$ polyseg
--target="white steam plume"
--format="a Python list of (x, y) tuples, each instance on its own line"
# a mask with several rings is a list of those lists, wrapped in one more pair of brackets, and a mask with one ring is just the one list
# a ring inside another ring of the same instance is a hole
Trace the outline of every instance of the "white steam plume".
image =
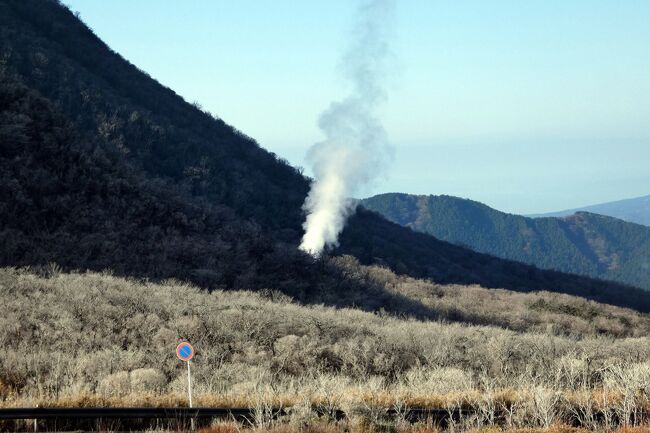
[(326, 247), (337, 245), (339, 233), (343, 230), (347, 217), (354, 212), (356, 204), (351, 198), (359, 188), (369, 183), (382, 173), (391, 153), (385, 130), (375, 114), (376, 107), (386, 98), (382, 84), (387, 60), (390, 55), (388, 40), (391, 33), (394, 9), (394, 0), (369, 0), (360, 5), (353, 33), (353, 43), (343, 59), (342, 67), (346, 78), (352, 86), (350, 95), (343, 100), (333, 102), (319, 117), (319, 126), (326, 137), (324, 141), (314, 144), (307, 153), (307, 161), (312, 165), (315, 180), (303, 206), (307, 214), (303, 227), (305, 231), (300, 248), (315, 256), (319, 256)]

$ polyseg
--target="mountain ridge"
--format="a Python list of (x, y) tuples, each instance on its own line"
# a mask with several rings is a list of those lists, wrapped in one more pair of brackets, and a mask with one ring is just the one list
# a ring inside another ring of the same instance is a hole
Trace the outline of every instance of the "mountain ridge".
[[(11, 206), (20, 194), (25, 197), (23, 214), (7, 213), (3, 228), (5, 250), (1, 264), (12, 266), (39, 266), (54, 262), (71, 269), (110, 269), (126, 276), (188, 279), (205, 287), (227, 287), (256, 289), (279, 288), (299, 300), (347, 305), (365, 304), (371, 310), (403, 304), (417, 310), (417, 305), (407, 299), (395, 299), (377, 286), (337, 268), (326, 259), (316, 260), (295, 249), (302, 233), (302, 205), (310, 183), (298, 171), (242, 133), (188, 103), (113, 52), (67, 9), (54, 0), (0, 0), (0, 54), (4, 91), (8, 95), (24, 86), (27, 97), (6, 113), (2, 127), (8, 138), (2, 145), (10, 146), (33, 128), (52, 135), (54, 130), (69, 128), (46, 120), (52, 111), (63, 117), (80, 146), (78, 155), (71, 159), (66, 140), (52, 140), (50, 151), (37, 139), (19, 155), (2, 154), (7, 168), (23, 161), (18, 171), (6, 170), (12, 193), (4, 198), (2, 205)], [(569, 293), (604, 302), (650, 311), (650, 295), (630, 286), (548, 271), (485, 255), (401, 227), (361, 208), (350, 220), (333, 255), (352, 254), (363, 264), (380, 263), (400, 273), (447, 283), (477, 284), (520, 291), (546, 290)], [(43, 184), (52, 186), (48, 200), (43, 200)], [(90, 161), (80, 176), (77, 161)], [(110, 167), (119, 167), (120, 172), (111, 174)], [(54, 216), (44, 225), (43, 215)], [(66, 158), (51, 158), (49, 151)], [(100, 163), (107, 158), (112, 164)]]
[(563, 217), (532, 218), (501, 212), (479, 202), (450, 196), (412, 195), (388, 192), (361, 201), (361, 205), (371, 210), (378, 212), (394, 222), (454, 243), (466, 246), (478, 251), (521, 262), (533, 264), (542, 268), (582, 274), (598, 278), (611, 279), (650, 289), (650, 272), (648, 268), (650, 253), (650, 228), (611, 217), (585, 212)]
[(588, 212), (607, 216), (620, 219), (629, 222), (643, 225), (650, 226), (650, 194), (642, 196), (591, 205), (559, 211), (537, 214), (525, 215), (532, 218), (568, 216), (578, 212)]

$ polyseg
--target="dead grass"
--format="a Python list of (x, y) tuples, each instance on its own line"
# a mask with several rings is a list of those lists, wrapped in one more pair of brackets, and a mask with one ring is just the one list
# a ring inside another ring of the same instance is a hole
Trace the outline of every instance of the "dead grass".
[[(84, 394), (65, 396), (58, 399), (32, 399), (26, 398), (6, 399), (0, 402), (0, 407), (140, 407), (186, 407), (190, 405), (186, 393), (174, 393), (156, 394), (152, 393), (132, 394), (126, 396), (110, 397), (94, 394)], [(193, 403), (195, 407), (243, 408), (252, 407), (262, 401), (267, 405), (274, 407), (290, 407), (297, 403), (296, 396), (284, 395), (262, 394), (255, 396), (240, 394), (230, 395), (201, 394), (193, 396)]]
[(197, 433), (238, 433), (242, 432), (242, 426), (234, 422), (220, 422), (212, 425), (208, 427), (205, 427), (198, 429)]
[[(420, 394), (412, 392), (396, 391), (390, 388), (382, 389), (377, 391), (365, 390), (360, 386), (338, 388), (336, 393), (328, 394), (309, 393), (305, 394), (291, 393), (260, 392), (256, 394), (199, 394), (193, 396), (194, 407), (247, 408), (262, 404), (268, 407), (281, 408), (293, 407), (307, 402), (312, 407), (326, 407), (337, 401), (336, 409), (357, 406), (391, 408), (397, 407), (443, 409), (453, 406), (460, 408), (472, 408), (489, 398), (499, 407), (509, 407), (516, 403), (526, 402), (532, 399), (533, 390), (496, 389), (487, 394), (485, 390), (477, 389), (439, 394)], [(96, 394), (85, 393), (53, 399), (7, 398), (0, 402), (0, 407), (27, 407), (31, 406), (46, 407), (188, 407), (188, 399), (186, 393), (174, 392), (161, 394), (149, 393), (138, 393), (115, 397), (108, 397)], [(572, 405), (584, 404), (585, 401), (592, 402), (594, 410), (602, 410), (620, 404), (624, 397), (622, 393), (609, 390), (596, 389), (587, 391), (565, 390), (560, 393), (563, 404)], [(638, 391), (636, 403), (638, 408), (648, 412), (650, 406), (646, 398)]]
[(590, 431), (582, 428), (578, 428), (560, 424), (555, 424), (547, 428), (524, 428), (502, 429), (498, 427), (488, 427), (466, 430), (466, 433), (537, 433), (590, 433)]
[[(107, 274), (56, 274), (47, 278), (22, 270), (0, 269), (0, 299), (6, 308), (0, 320), (0, 407), (186, 407), (186, 369), (172, 354), (179, 339), (192, 341), (198, 349), (192, 368), (195, 406), (259, 408), (263, 419), (258, 428), (270, 428), (332, 433), (342, 429), (349, 433), (389, 429), (391, 433), (436, 433), (437, 425), (392, 423), (384, 417), (386, 409), (437, 408), (453, 413), (462, 407), (479, 415), (457, 422), (456, 430), (497, 424), (512, 427), (556, 426), (552, 423), (587, 425), (594, 429), (641, 421), (637, 415), (650, 416), (647, 387), (650, 375), (650, 337), (619, 338), (589, 334), (559, 335), (554, 329), (532, 332), (524, 325), (521, 332), (496, 327), (425, 321), (347, 309), (299, 305), (287, 299), (275, 300), (252, 292), (204, 292), (195, 287), (174, 282), (155, 283), (121, 279)], [(438, 288), (449, 305), (508, 304), (508, 298), (520, 306), (499, 310), (506, 326), (519, 315), (519, 308), (534, 297), (566, 303), (565, 297), (548, 298), (548, 294), (512, 295), (499, 291), (485, 293), (479, 288)], [(332, 414), (338, 408), (354, 419), (345, 424), (315, 424), (320, 413)], [(276, 426), (264, 412), (276, 407), (292, 408), (288, 426)], [(437, 287), (409, 280), (394, 280), (394, 285), (433, 295)], [(646, 335), (643, 324), (649, 317), (618, 309), (615, 314), (635, 316), (632, 335)], [(481, 303), (468, 303), (482, 293), (495, 299)], [(548, 325), (550, 316), (535, 314), (540, 324)], [(607, 423), (602, 423), (594, 413), (607, 412)], [(214, 428), (234, 429), (228, 425)]]
[[(231, 422), (222, 422), (198, 430), (198, 433), (377, 433), (376, 429), (354, 427), (347, 424), (327, 423), (316, 423), (304, 426), (297, 426), (288, 424), (276, 425), (266, 428), (247, 428)], [(562, 424), (554, 424), (548, 428), (504, 428), (493, 426), (465, 429), (462, 433), (592, 433), (592, 430), (574, 427)], [(406, 424), (389, 430), (395, 433), (440, 433), (445, 431), (437, 426), (430, 424)], [(632, 427), (623, 427), (611, 430), (607, 433), (650, 433), (650, 425)]]

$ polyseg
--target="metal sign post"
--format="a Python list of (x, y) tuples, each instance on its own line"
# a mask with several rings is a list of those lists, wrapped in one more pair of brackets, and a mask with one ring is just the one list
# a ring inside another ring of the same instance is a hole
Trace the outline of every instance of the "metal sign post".
[(192, 394), (191, 381), (190, 364), (190, 360), (188, 360), (187, 363), (187, 369), (188, 385), (189, 405), (190, 408), (192, 408)]
[[(181, 342), (176, 348), (176, 354), (179, 359), (187, 363), (188, 392), (189, 402), (189, 408), (192, 408), (192, 399), (191, 378), (190, 361), (194, 355), (194, 351), (193, 347), (190, 343), (186, 342)], [(194, 422), (194, 418), (191, 418), (191, 429), (194, 430), (195, 429)]]

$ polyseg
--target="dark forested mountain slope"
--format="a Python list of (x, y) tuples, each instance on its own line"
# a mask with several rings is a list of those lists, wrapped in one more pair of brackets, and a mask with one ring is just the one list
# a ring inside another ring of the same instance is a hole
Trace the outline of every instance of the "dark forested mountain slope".
[(119, 275), (189, 280), (208, 287), (249, 288), (255, 289), (278, 288), (300, 301), (356, 306), (368, 310), (384, 309), (427, 317), (429, 312), (415, 302), (387, 292), (379, 285), (371, 281), (351, 277), (348, 272), (328, 260), (316, 262), (290, 245), (280, 243), (258, 225), (242, 218), (226, 206), (188, 199), (171, 185), (149, 179), (122, 161), (121, 155), (80, 134), (66, 118), (35, 92), (0, 75), (0, 211), (0, 265), (26, 266), (55, 264), (63, 268), (109, 270)]
[(276, 156), (262, 149), (251, 139), (222, 121), (206, 114), (154, 80), (111, 50), (67, 9), (50, 0), (1, 0), (0, 5), (0, 49), (2, 61), (6, 68), (51, 101), (74, 122), (81, 131), (95, 136), (121, 152), (129, 162), (154, 176), (172, 180), (190, 194), (208, 197), (212, 201), (229, 205), (245, 216), (255, 216), (255, 220), (273, 227), (300, 227), (300, 206), (308, 188), (306, 180), (292, 167), (279, 161)]
[[(46, 264), (51, 261), (70, 268), (109, 269), (127, 275), (191, 279), (208, 286), (282, 289), (301, 299), (360, 305), (370, 309), (400, 305), (402, 310), (417, 308), (406, 299), (399, 299), (325, 260), (314, 260), (295, 249), (301, 234), (302, 204), (310, 183), (300, 173), (232, 127), (193, 106), (114, 53), (67, 9), (54, 0), (0, 0), (0, 76), (3, 88), (2, 159), (2, 236), (0, 265)], [(650, 295), (640, 290), (616, 284), (550, 272), (480, 254), (406, 229), (370, 212), (360, 211), (350, 222), (335, 253), (352, 253), (364, 263), (383, 263), (401, 273), (448, 282), (475, 283), (524, 291), (545, 289), (576, 294), (609, 303), (650, 310)]]
[(650, 289), (650, 228), (640, 225), (605, 216), (582, 212), (562, 218), (540, 218), (536, 219), (500, 212), (475, 201), (446, 196), (420, 196), (395, 193), (378, 195), (362, 201), (363, 206), (380, 213), (392, 221), (450, 242), (467, 246), (478, 251), (547, 268), (618, 281)]
[(216, 283), (234, 286), (255, 283), (238, 279), (255, 275), (244, 268), (273, 251), (270, 240), (259, 228), (239, 218), (228, 207), (205, 204), (197, 206), (162, 184), (150, 181), (132, 170), (115, 154), (77, 132), (74, 127), (46, 101), (33, 91), (4, 79), (0, 86), (0, 177), (3, 187), (0, 191), (0, 263), (19, 265), (45, 264), (51, 261), (67, 267), (108, 268), (120, 273), (186, 277), (188, 273), (204, 271), (205, 277), (214, 276)]

